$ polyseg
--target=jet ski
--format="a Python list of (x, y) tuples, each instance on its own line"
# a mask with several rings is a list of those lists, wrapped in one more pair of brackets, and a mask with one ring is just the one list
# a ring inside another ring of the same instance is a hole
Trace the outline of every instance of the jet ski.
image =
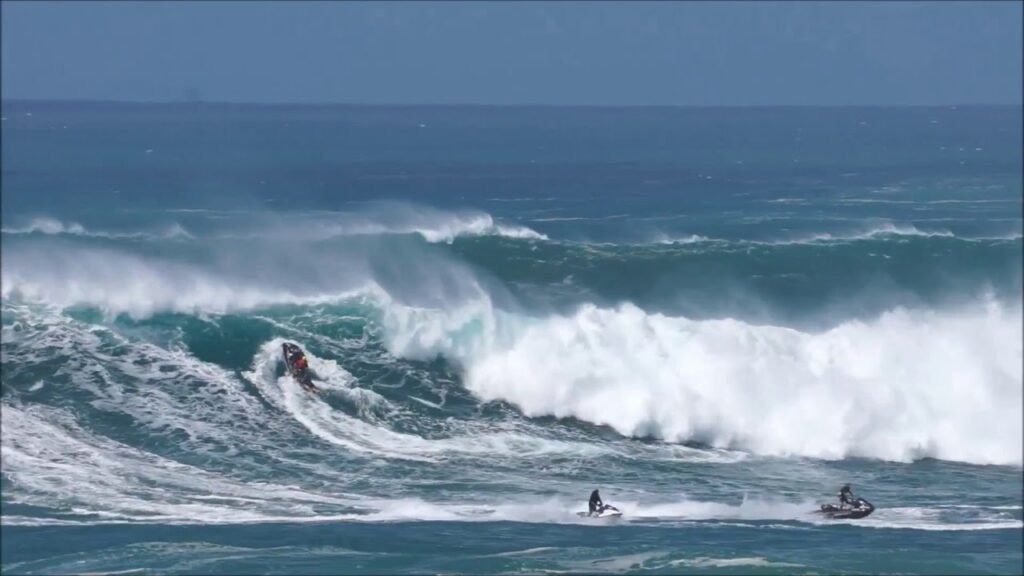
[(829, 504), (823, 504), (816, 512), (830, 519), (858, 519), (863, 518), (871, 514), (875, 508), (871, 503), (862, 498), (857, 498), (854, 502), (854, 506), (850, 507), (842, 507)]
[(593, 513), (587, 512), (578, 512), (577, 515), (581, 517), (604, 518), (617, 518), (622, 516), (622, 512), (613, 506), (609, 505), (603, 505), (599, 510)]
[(310, 392), (319, 393), (320, 389), (315, 386), (312, 381), (312, 374), (307, 364), (302, 367), (296, 365), (300, 359), (305, 359), (305, 354), (296, 344), (286, 342), (282, 344), (282, 349), (285, 366), (288, 372), (302, 388)]

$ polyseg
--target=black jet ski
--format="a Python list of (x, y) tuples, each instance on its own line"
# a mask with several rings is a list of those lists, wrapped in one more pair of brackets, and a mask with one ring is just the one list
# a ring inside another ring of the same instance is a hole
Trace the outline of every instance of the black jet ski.
[(296, 344), (286, 342), (282, 344), (282, 349), (285, 366), (288, 372), (300, 385), (304, 389), (310, 392), (319, 393), (320, 389), (315, 386), (312, 381), (312, 374), (308, 366), (308, 359), (306, 367), (298, 367), (297, 361), (306, 356)]
[(858, 519), (863, 518), (871, 514), (875, 509), (871, 503), (862, 498), (857, 498), (852, 507), (842, 507), (829, 504), (823, 504), (816, 512), (831, 519)]

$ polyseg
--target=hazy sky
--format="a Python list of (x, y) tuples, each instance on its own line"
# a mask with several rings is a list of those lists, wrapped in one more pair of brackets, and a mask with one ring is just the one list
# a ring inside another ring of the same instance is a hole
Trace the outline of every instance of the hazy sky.
[(4, 99), (180, 100), (194, 90), (205, 100), (241, 102), (465, 103), (500, 104), (953, 104), (1022, 102), (1022, 7), (1019, 1), (996, 2), (644, 3), (338, 2), (2, 2), (2, 95)]

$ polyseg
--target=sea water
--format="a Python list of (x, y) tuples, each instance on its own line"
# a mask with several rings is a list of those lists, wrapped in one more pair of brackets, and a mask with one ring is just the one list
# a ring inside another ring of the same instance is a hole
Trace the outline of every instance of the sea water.
[[(2, 568), (4, 573), (780, 573), (1018, 573), (1022, 572), (1022, 116), (1020, 108), (665, 108), (301, 107), (4, 103), (2, 126)], [(813, 513), (846, 483), (877, 507), (865, 520), (829, 520)], [(281, 343), (294, 342), (306, 350), (322, 396), (307, 395), (283, 370)], [(579, 518), (594, 488), (625, 515), (616, 521)]]

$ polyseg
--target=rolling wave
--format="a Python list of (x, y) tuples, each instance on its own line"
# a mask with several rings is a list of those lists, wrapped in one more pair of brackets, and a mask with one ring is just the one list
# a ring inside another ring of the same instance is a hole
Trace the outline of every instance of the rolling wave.
[[(428, 360), (439, 355), (460, 365), (464, 387), (482, 401), (508, 401), (528, 417), (572, 418), (611, 428), (624, 436), (657, 438), (673, 442), (693, 442), (765, 455), (838, 459), (855, 456), (907, 462), (928, 457), (972, 463), (1021, 465), (1021, 357), (1020, 303), (987, 302), (948, 310), (893, 309), (871, 320), (846, 320), (819, 332), (750, 323), (734, 318), (700, 320), (649, 312), (630, 303), (608, 308), (586, 303), (567, 313), (538, 315), (496, 308), (484, 290), (440, 307), (410, 305), (373, 282), (349, 291), (300, 293), (238, 286), (191, 271), (158, 267), (125, 281), (115, 275), (94, 277), (94, 284), (66, 282), (25, 284), (5, 269), (4, 298), (14, 302), (28, 295), (60, 307), (87, 306), (143, 318), (158, 311), (219, 314), (287, 305), (309, 306), (349, 302), (367, 322), (380, 326), (380, 342), (395, 357)], [(255, 367), (251, 378), (269, 399), (298, 416), (313, 434), (353, 449), (362, 448), (329, 430), (365, 427), (358, 421), (326, 411), (299, 411), (298, 403), (312, 402), (298, 394), (272, 395), (269, 391), (288, 387), (264, 376), (268, 368)], [(432, 453), (436, 446), (397, 436), (388, 445), (408, 448), (407, 455)], [(77, 274), (100, 268), (98, 263), (79, 258), (77, 270), (68, 261), (60, 269)], [(273, 344), (263, 352), (264, 365), (273, 357)]]
[(465, 211), (449, 212), (408, 205), (388, 203), (382, 206), (375, 204), (362, 210), (350, 212), (328, 212), (280, 214), (261, 222), (258, 230), (232, 234), (265, 237), (278, 236), (311, 240), (322, 240), (352, 236), (415, 234), (432, 243), (450, 243), (459, 237), (492, 236), (534, 240), (548, 240), (546, 236), (524, 226), (498, 222), (489, 213), (477, 211)]
[(210, 228), (210, 221), (216, 222), (218, 226), (202, 234), (193, 233), (177, 222), (165, 225), (158, 231), (106, 231), (89, 228), (79, 223), (46, 216), (34, 218), (22, 226), (4, 226), (1, 233), (11, 235), (27, 235), (74, 236), (105, 239), (145, 239), (150, 240), (240, 238), (245, 239), (281, 239), (318, 241), (355, 236), (378, 236), (415, 234), (432, 243), (450, 243), (459, 237), (495, 236), (528, 240), (548, 240), (546, 236), (524, 226), (498, 221), (488, 213), (474, 210), (446, 211), (397, 203), (373, 203), (360, 210), (339, 212), (323, 211), (310, 212), (288, 211), (279, 213), (246, 211), (183, 210), (179, 209), (165, 212), (177, 214), (179, 218), (196, 220), (202, 224), (196, 228)]
[(162, 232), (155, 233), (149, 232), (119, 232), (97, 231), (91, 230), (76, 222), (65, 222), (55, 218), (47, 217), (38, 217), (30, 221), (25, 227), (5, 227), (0, 229), (0, 233), (12, 235), (28, 235), (37, 234), (55, 236), (63, 235), (85, 237), (109, 239), (144, 239), (157, 240), (190, 239), (196, 238), (190, 232), (178, 223), (173, 223), (166, 226)]
[[(668, 232), (649, 225), (645, 217), (631, 219), (626, 215), (615, 216), (619, 227), (640, 235), (642, 239), (614, 242), (553, 234), (559, 227), (552, 228), (550, 235), (478, 210), (442, 210), (396, 202), (373, 202), (359, 209), (346, 211), (292, 211), (274, 212), (243, 210), (176, 209), (160, 211), (190, 222), (187, 227), (177, 221), (158, 223), (136, 231), (106, 230), (48, 216), (37, 217), (20, 226), (4, 226), (0, 232), (10, 236), (64, 236), (88, 239), (163, 241), (237, 239), (252, 241), (280, 241), (312, 243), (357, 237), (415, 235), (430, 243), (451, 244), (457, 240), (488, 237), (554, 244), (593, 246), (702, 245), (742, 249), (749, 246), (845, 243), (904, 238), (950, 238), (971, 241), (1020, 239), (1019, 219), (1009, 219), (1018, 226), (1010, 226), (1010, 231), (996, 235), (959, 232), (924, 224), (929, 220), (899, 221), (871, 218), (842, 223), (838, 228), (830, 217), (822, 217), (818, 223), (813, 217), (805, 223), (806, 231), (776, 232), (774, 237), (715, 236), (709, 233)], [(571, 223), (609, 218), (551, 217), (532, 220), (544, 224)]]
[(913, 223), (907, 222), (881, 221), (877, 222), (862, 222), (843, 231), (827, 231), (793, 234), (783, 237), (761, 240), (737, 238), (718, 238), (697, 234), (674, 235), (665, 233), (657, 233), (652, 241), (639, 244), (656, 244), (683, 245), (705, 243), (739, 247), (755, 245), (808, 245), (838, 243), (854, 243), (864, 241), (895, 239), (903, 237), (934, 238), (950, 238), (966, 241), (1015, 240), (1022, 238), (1021, 233), (1017, 232), (995, 235), (980, 235), (956, 234), (951, 230), (939, 228), (923, 228)]
[[(702, 236), (683, 246), (599, 246), (540, 241), (532, 230), (506, 227), (487, 214), (423, 210), (407, 205), (375, 204), (344, 214), (286, 214), (272, 223), (247, 214), (242, 225), (267, 234), (268, 241), (152, 248), (127, 242), (95, 247), (77, 238), (88, 235), (85, 226), (37, 221), (43, 238), (26, 238), (2, 248), (3, 296), (5, 307), (34, 302), (65, 311), (100, 311), (110, 323), (123, 314), (145, 326), (164, 313), (190, 315), (216, 325), (222, 317), (252, 318), (289, 312), (321, 318), (356, 317), (365, 328), (361, 342), (385, 357), (378, 362), (443, 360), (455, 367), (454, 384), (482, 403), (502, 403), (535, 422), (552, 417), (609, 429), (621, 436), (689, 443), (759, 455), (836, 459), (862, 457), (904, 462), (927, 458), (982, 464), (1021, 465), (1021, 302), (1009, 289), (1020, 285), (1019, 244), (965, 242), (947, 233), (888, 224), (868, 229), (856, 244), (720, 245)], [(396, 399), (362, 390), (348, 366), (312, 355), (326, 376), (325, 385), (348, 410), (301, 395), (277, 374), (277, 339), (266, 337), (248, 344), (259, 349), (238, 376), (267, 403), (288, 414), (306, 433), (352, 453), (416, 461), (509, 453), (586, 452), (575, 440), (520, 430), (450, 429), (426, 439), (420, 430), (392, 428)], [(814, 307), (813, 298), (861, 278), (844, 274), (847, 269), (905, 276), (908, 288), (919, 296), (944, 285), (959, 301), (906, 305), (884, 290), (876, 310), (823, 317), (815, 329), (757, 320), (738, 311), (735, 286), (805, 291), (793, 306)], [(678, 298), (710, 293), (721, 304), (713, 316), (663, 308), (644, 300), (644, 289), (660, 286)], [(504, 291), (507, 285), (535, 285), (554, 294), (573, 294), (565, 306), (531, 305)], [(133, 368), (107, 356), (104, 363), (129, 376)], [(445, 411), (438, 402), (418, 397), (420, 409)], [(942, 277), (951, 263), (959, 265), (960, 280)], [(424, 238), (355, 238), (363, 234), (388, 236), (416, 234)], [(5, 343), (21, 337), (5, 325)], [(339, 234), (344, 242), (320, 244), (324, 238)], [(79, 386), (103, 397), (88, 380)], [(159, 420), (140, 409), (135, 417)], [(758, 284), (766, 270), (772, 280)]]

